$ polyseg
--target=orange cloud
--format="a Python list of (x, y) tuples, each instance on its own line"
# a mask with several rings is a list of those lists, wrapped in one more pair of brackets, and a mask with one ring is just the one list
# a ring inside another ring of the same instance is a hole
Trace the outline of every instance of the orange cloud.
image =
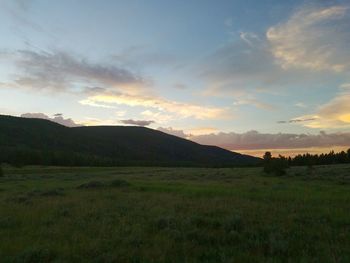
[(350, 92), (341, 92), (334, 98), (329, 102), (319, 108), (315, 115), (307, 115), (299, 117), (301, 118), (307, 118), (311, 117), (315, 119), (309, 122), (305, 123), (304, 122), (304, 126), (311, 128), (331, 128), (346, 127), (350, 127)]
[(115, 105), (139, 106), (147, 108), (152, 108), (162, 112), (166, 112), (171, 113), (178, 117), (185, 118), (192, 117), (198, 119), (207, 119), (224, 118), (228, 116), (227, 109), (220, 108), (216, 107), (203, 107), (199, 105), (174, 101), (169, 100), (154, 96), (155, 97), (140, 95), (134, 95), (118, 93), (105, 93), (102, 94), (91, 96), (84, 100), (81, 100), (80, 103), (84, 105), (96, 106), (97, 105), (102, 105), (102, 107), (107, 107)]

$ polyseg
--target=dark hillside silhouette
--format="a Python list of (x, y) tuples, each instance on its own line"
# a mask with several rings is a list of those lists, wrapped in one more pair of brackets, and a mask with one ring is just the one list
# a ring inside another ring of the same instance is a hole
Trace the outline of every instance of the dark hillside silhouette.
[(128, 126), (101, 126), (69, 128), (46, 120), (38, 119), (30, 119), (8, 116), (0, 116), (0, 161), (18, 166), (31, 164), (36, 165), (90, 166), (123, 166), (127, 165), (148, 166), (206, 166), (210, 167), (223, 166), (236, 166), (255, 165), (261, 162), (259, 158), (236, 153), (214, 146), (208, 146), (202, 145), (158, 131), (142, 127)]

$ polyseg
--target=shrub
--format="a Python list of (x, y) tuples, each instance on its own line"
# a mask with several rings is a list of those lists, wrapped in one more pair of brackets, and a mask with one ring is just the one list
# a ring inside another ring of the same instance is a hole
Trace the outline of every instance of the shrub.
[(28, 248), (17, 255), (14, 261), (15, 262), (38, 263), (36, 262), (51, 262), (55, 261), (56, 256), (54, 252), (46, 248), (38, 248), (34, 247), (32, 248)]
[(79, 189), (87, 189), (100, 188), (105, 186), (106, 185), (102, 182), (98, 181), (91, 181), (86, 183), (79, 185), (81, 186), (76, 187)]
[(124, 180), (120, 179), (116, 179), (112, 181), (111, 180), (110, 186), (115, 187), (126, 187), (130, 185), (130, 183)]
[(272, 173), (278, 176), (280, 176), (286, 174), (286, 170), (288, 167), (288, 160), (284, 157), (280, 155), (278, 158), (273, 158), (270, 152), (266, 152), (263, 158), (264, 160), (264, 172), (270, 174)]
[(0, 163), (0, 177), (3, 177), (4, 175), (3, 168), (2, 170), (2, 166)]

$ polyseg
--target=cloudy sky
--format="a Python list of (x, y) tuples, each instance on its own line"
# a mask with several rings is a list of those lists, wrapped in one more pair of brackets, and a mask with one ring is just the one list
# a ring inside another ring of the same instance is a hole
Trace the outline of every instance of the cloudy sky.
[(134, 0), (122, 1), (63, 0), (59, 1), (35, 0), (0, 0), (0, 113), (19, 116), (46, 118), (68, 126), (83, 125), (141, 125), (185, 137), (201, 143), (218, 145), (231, 150), (252, 151), (271, 149), (278, 151), (298, 152), (346, 148), (350, 143), (350, 2), (330, 0), (319, 1), (241, 0), (230, 1), (184, 0), (170, 1), (158, 0), (138, 1)]

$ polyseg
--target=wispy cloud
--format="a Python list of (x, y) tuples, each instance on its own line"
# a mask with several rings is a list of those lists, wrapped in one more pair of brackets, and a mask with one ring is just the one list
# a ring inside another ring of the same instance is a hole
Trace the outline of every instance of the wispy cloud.
[(244, 99), (245, 98), (234, 101), (233, 105), (238, 106), (244, 105), (248, 105), (253, 106), (260, 109), (269, 110), (275, 110), (276, 108), (275, 106), (268, 103), (263, 102), (258, 100), (254, 98), (250, 98)]
[(114, 92), (106, 92), (108, 93), (97, 95), (91, 96), (84, 100), (80, 101), (81, 104), (93, 106), (98, 105), (110, 106), (117, 105), (138, 106), (146, 108), (152, 108), (157, 110), (161, 112), (166, 112), (174, 114), (176, 116), (183, 118), (187, 118), (191, 117), (199, 119), (207, 119), (222, 118), (226, 118), (228, 115), (227, 109), (223, 108), (215, 107), (204, 107), (199, 105), (187, 103), (177, 102), (154, 96), (131, 95)]
[(306, 108), (308, 106), (304, 103), (302, 102), (298, 102), (294, 104), (296, 107), (302, 108)]
[(308, 122), (313, 121), (318, 119), (318, 118), (316, 115), (315, 117), (297, 118), (296, 118), (286, 121), (283, 120), (281, 121), (276, 122), (280, 124), (291, 123), (297, 123)]
[[(303, 124), (307, 127), (312, 128), (339, 128), (350, 127), (350, 92), (344, 93), (339, 94), (329, 102), (319, 107), (314, 116), (313, 121)], [(302, 118), (307, 118), (311, 115), (305, 115), (307, 116), (302, 116)]]
[(151, 81), (127, 69), (108, 64), (102, 64), (94, 63), (83, 58), (64, 52), (55, 51), (51, 52), (38, 52), (26, 50), (22, 50), (10, 54), (15, 62), (18, 71), (12, 83), (2, 83), (1, 87), (8, 86), (33, 90), (39, 90), (61, 92), (72, 92), (87, 96), (85, 99), (80, 100), (80, 104), (97, 107), (112, 109), (116, 108), (116, 105), (138, 106), (150, 109), (154, 109), (162, 113), (159, 117), (164, 117), (164, 113), (170, 113), (174, 116), (185, 118), (193, 117), (199, 119), (204, 119), (223, 118), (227, 117), (227, 109), (217, 107), (203, 106), (190, 103), (180, 102), (167, 99), (155, 95), (151, 87)]
[(117, 67), (113, 65), (93, 63), (85, 59), (62, 51), (42, 52), (38, 52), (27, 50), (20, 50), (22, 51), (13, 52), (11, 57), (17, 68), (17, 72), (12, 83), (8, 83), (15, 87), (22, 88), (26, 88), (35, 90), (54, 91), (72, 91), (70, 92), (82, 91), (90, 86), (102, 86), (105, 88), (122, 90), (132, 92), (146, 87), (148, 83), (146, 79), (124, 68)]
[(281, 121), (278, 123), (283, 123), (300, 122), (303, 126), (311, 128), (349, 128), (350, 126), (350, 87), (349, 83), (344, 83), (339, 86), (338, 93), (328, 102), (324, 104), (319, 106), (313, 113), (304, 115), (293, 119), (289, 121)]
[(350, 64), (349, 60), (350, 56), (350, 52), (348, 46), (350, 40), (349, 25), (350, 21), (349, 10), (349, 6), (342, 6), (317, 7), (304, 6), (299, 11), (295, 13), (285, 22), (268, 29), (266, 36), (271, 45), (271, 51), (279, 63), (286, 69), (293, 67), (310, 69), (311, 70), (329, 70), (339, 72), (349, 69)]
[[(275, 99), (282, 94), (286, 93), (291, 86), (297, 91), (306, 86), (315, 87), (334, 82), (340, 74), (343, 76), (348, 74), (350, 66), (350, 50), (348, 46), (350, 35), (348, 28), (350, 21), (350, 11), (349, 6), (334, 6), (320, 7), (321, 3), (317, 6), (304, 5), (283, 22), (272, 26), (263, 34), (258, 34), (254, 32), (239, 32), (239, 39), (231, 40), (226, 44), (220, 47), (198, 65), (199, 76), (206, 82), (206, 88), (203, 94), (210, 96), (226, 97), (230, 96), (237, 101), (246, 101), (245, 105), (251, 105), (256, 107), (268, 109), (257, 92), (263, 86), (266, 92), (270, 92)], [(253, 93), (255, 97), (252, 101), (247, 100)], [(296, 107), (304, 107), (301, 103)]]
[(240, 38), (245, 42), (251, 47), (255, 47), (254, 46), (257, 41), (259, 44), (260, 40), (259, 37), (255, 34), (251, 32), (240, 32)]
[(32, 6), (34, 2), (35, 1), (29, 0), (4, 0), (0, 1), (0, 12), (2, 11), (6, 14), (11, 16), (13, 20), (15, 26), (17, 30), (21, 28), (22, 27), (27, 27), (41, 33), (47, 33), (43, 28), (42, 26), (28, 18), (27, 13), (28, 15), (28, 11)]
[(166, 123), (170, 121), (175, 119), (176, 117), (170, 114), (163, 113), (158, 111), (144, 110), (146, 111), (141, 112), (141, 115), (146, 117), (149, 118), (153, 119), (156, 123)]

